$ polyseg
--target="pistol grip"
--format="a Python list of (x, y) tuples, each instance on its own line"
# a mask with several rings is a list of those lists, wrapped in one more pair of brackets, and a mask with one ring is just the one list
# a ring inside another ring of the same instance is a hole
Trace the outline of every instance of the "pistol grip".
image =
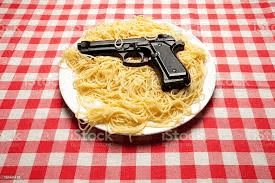
[(160, 42), (162, 43), (152, 43), (153, 50), (154, 53), (153, 58), (151, 62), (154, 68), (156, 68), (161, 79), (162, 85), (162, 90), (167, 91), (177, 88), (180, 89), (184, 87), (189, 86), (190, 82), (190, 76), (188, 72), (184, 66), (177, 57), (175, 51), (184, 50), (184, 46), (183, 42), (182, 45), (174, 43), (172, 46), (168, 44), (170, 43), (164, 42)]

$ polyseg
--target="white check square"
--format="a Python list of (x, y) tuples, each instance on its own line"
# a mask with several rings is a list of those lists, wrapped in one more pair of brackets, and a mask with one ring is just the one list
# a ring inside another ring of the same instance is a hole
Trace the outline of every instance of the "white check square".
[(240, 63), (239, 59), (236, 57), (228, 57), (226, 58), (228, 63), (228, 64), (233, 65), (239, 65)]
[(21, 156), (19, 163), (19, 166), (33, 166), (35, 159), (36, 154), (34, 153), (23, 153)]
[(244, 14), (244, 12), (242, 8), (235, 8), (232, 10), (236, 13), (234, 14)]
[(44, 58), (33, 58), (31, 61), (30, 65), (32, 66), (39, 65), (39, 66), (43, 64), (43, 62)]
[(165, 164), (168, 165), (180, 165), (180, 154), (178, 153), (165, 153)]
[(222, 152), (222, 156), (224, 164), (225, 165), (239, 165), (236, 153), (234, 152)]
[(249, 154), (251, 154), (253, 165), (263, 166), (267, 166), (268, 164), (266, 158), (265, 153), (261, 152), (252, 152)]
[(261, 65), (262, 63), (260, 58), (258, 57), (249, 57), (248, 59), (250, 64), (253, 65)]
[(192, 140), (205, 140), (206, 138), (205, 132), (204, 128), (193, 128), (191, 131)]
[(218, 108), (214, 108), (214, 113), (216, 118), (228, 118), (228, 114), (226, 108), (216, 107)]
[[(215, 9), (218, 15), (219, 14), (226, 14), (226, 12), (224, 8), (218, 8), (216, 9)], [(219, 0), (221, 1), (223, 0)], [(216, 2), (215, 1), (215, 3), (216, 3)]]
[(151, 154), (149, 153), (137, 153), (136, 156), (136, 165), (139, 166), (150, 166), (151, 164)]
[(65, 140), (63, 141), (68, 140), (69, 135), (70, 131), (70, 129), (57, 129), (55, 135), (54, 139), (58, 141), (59, 140)]
[(236, 20), (239, 26), (240, 25), (248, 25), (248, 21), (245, 19), (236, 19)]
[(266, 115), (268, 119), (274, 119), (275, 117), (275, 108), (266, 108), (264, 109), (266, 114)]
[(135, 13), (135, 10), (131, 8), (127, 8), (129, 9), (125, 9), (124, 12), (124, 13), (129, 15), (130, 13), (130, 15)]
[(243, 81), (245, 78), (243, 74), (244, 73), (238, 72), (230, 72), (230, 76), (233, 82), (236, 81)]
[(22, 116), (24, 112), (24, 109), (12, 109), (9, 116), (9, 119), (21, 119)]
[(218, 20), (218, 24), (221, 25), (229, 25), (229, 24), (227, 20), (228, 19), (216, 19)]
[[(213, 183), (211, 179), (198, 179), (197, 177), (196, 182), (197, 183)], [(228, 179), (227, 178), (227, 180), (228, 180)]]
[(169, 14), (170, 16), (171, 12), (171, 9), (166, 8), (162, 8), (161, 11), (161, 13), (165, 15), (165, 14)]
[(16, 135), (16, 130), (3, 130), (0, 135), (0, 141), (10, 141), (14, 140), (14, 139)]
[(247, 51), (248, 50), (257, 50), (255, 44), (248, 43), (244, 43), (244, 45)]
[(162, 0), (162, 3), (165, 4), (170, 4), (172, 2), (169, 0)]
[[(86, 25), (85, 29), (89, 29), (90, 27), (95, 25), (96, 24), (96, 20), (92, 19), (88, 19), (87, 21), (86, 19)], [(73, 35), (73, 32), (72, 33)]]
[(26, 73), (24, 79), (24, 81), (28, 82), (29, 81), (36, 81), (37, 79), (37, 77), (38, 73)]
[(194, 152), (194, 155), (195, 165), (209, 165), (209, 161), (208, 152)]
[[(235, 45), (236, 44), (230, 43), (224, 43), (224, 46), (225, 50), (236, 50)], [(229, 58), (228, 60), (230, 60)], [(235, 56), (235, 58), (236, 58), (236, 57)]]
[(7, 90), (0, 90), (0, 99), (4, 99), (5, 96), (7, 92)]
[[(17, 15), (22, 15), (26, 13), (27, 9), (17, 9), (16, 12)], [(5, 14), (1, 9), (0, 10), (3, 14)]]
[(255, 72), (251, 74), (253, 75), (253, 76), (256, 81), (267, 81), (266, 76), (266, 74), (264, 73), (257, 73)]
[(61, 5), (62, 5), (66, 4), (66, 0), (59, 0), (55, 3)]
[(108, 2), (110, 4), (117, 4), (118, 2), (118, 0), (113, 0)]
[(254, 118), (254, 116), (253, 112), (251, 108), (239, 108), (239, 113), (240, 111), (241, 118)]
[(43, 38), (52, 38), (54, 34), (54, 32), (52, 31), (45, 31), (43, 34)]
[(236, 98), (248, 98), (247, 90), (245, 89), (237, 88), (235, 89), (234, 90), (234, 91)]
[(232, 140), (233, 138), (232, 132), (231, 129), (223, 128), (219, 128), (218, 130), (219, 140)]
[(59, 22), (59, 20), (52, 20), (50, 19), (47, 23), (48, 26), (57, 26)]
[(41, 20), (31, 19), (30, 19), (28, 23), (29, 26), (34, 26), (39, 25), (40, 21)]
[[(251, 31), (247, 31), (241, 30), (240, 32), (243, 38), (248, 37), (246, 38), (250, 38), (253, 37)], [(252, 45), (256, 45), (253, 43), (248, 43), (248, 44)]]
[(78, 156), (77, 165), (80, 166), (90, 166), (92, 165), (92, 161), (93, 153), (79, 153)]
[[(26, 50), (28, 48), (28, 44), (20, 43), (18, 43), (15, 48), (15, 50), (21, 51), (22, 50)], [(23, 37), (23, 36), (22, 35), (22, 37)]]
[(33, 12), (33, 14), (38, 15), (42, 15), (44, 11), (43, 10), (43, 9), (38, 8), (34, 10), (36, 11)]
[(208, 19), (201, 19), (200, 21), (200, 25), (210, 25), (210, 23)]
[(216, 88), (213, 95), (213, 98), (224, 98), (223, 90), (219, 88)]
[(48, 165), (53, 166), (62, 166), (63, 164), (64, 157), (64, 153), (51, 153), (49, 158)]
[(41, 129), (32, 129), (31, 131), (30, 129), (27, 139), (27, 141), (40, 141), (42, 136), (43, 130)]
[(0, 165), (2, 168), (4, 164), (7, 156), (7, 154), (0, 154)]
[(205, 4), (207, 2), (204, 0), (196, 0), (196, 4)]
[(245, 135), (247, 140), (260, 140), (261, 135), (260, 134), (258, 130), (256, 129), (244, 129)]
[[(182, 26), (184, 27), (182, 28), (186, 28), (184, 29), (189, 30), (191, 26), (191, 20), (189, 19), (181, 19), (180, 21)], [(189, 13), (189, 12), (190, 11), (186, 12)], [(205, 34), (204, 36), (206, 36)]]
[[(233, 178), (235, 179), (227, 179), (227, 182), (230, 183), (243, 183), (243, 180), (241, 179), (237, 179)], [(266, 183), (265, 181), (264, 183)], [(258, 180), (259, 180), (259, 179), (258, 178)]]
[(54, 97), (55, 91), (56, 90), (43, 90), (41, 97), (43, 99), (52, 99)]
[[(214, 50), (214, 44), (210, 43), (205, 43), (205, 46), (210, 50)], [(211, 32), (209, 31), (201, 31), (201, 34), (207, 37), (211, 37)], [(213, 59), (214, 62), (217, 63), (216, 58), (210, 58)]]
[[(202, 8), (199, 10), (199, 14), (206, 15), (209, 13), (206, 8)], [(187, 13), (186, 14), (190, 13), (190, 9), (189, 11), (188, 8), (183, 8), (187, 10)], [(191, 11), (192, 11), (192, 10), (191, 9)]]
[(182, 183), (182, 180), (176, 179), (166, 179), (166, 183)]
[(143, 9), (143, 13), (146, 14), (150, 15), (153, 14), (153, 9)]
[[(24, 31), (23, 35), (21, 36), (27, 38), (33, 37), (34, 31)], [(27, 43), (26, 45), (28, 45)]]
[(36, 119), (47, 118), (49, 112), (49, 108), (38, 108), (36, 111), (34, 118)]
[(63, 51), (69, 48), (69, 45), (67, 44), (59, 44), (57, 50), (62, 51)]
[(263, 98), (268, 99), (272, 99), (273, 97), (270, 89), (267, 89), (261, 88), (259, 89), (258, 89), (260, 97)]
[[(55, 9), (52, 11), (52, 15), (60, 15), (62, 13), (62, 9)], [(72, 12), (73, 12), (73, 11), (72, 10)]]
[(14, 57), (10, 59), (9, 64), (10, 65), (17, 65), (17, 66), (21, 64), (22, 58), (18, 57)]
[(49, 46), (49, 44), (38, 44), (37, 49), (35, 50), (40, 51), (47, 51)]
[[(151, 183), (153, 181), (147, 180), (135, 180), (136, 183)], [(115, 183), (117, 183), (116, 181)], [(167, 181), (166, 180), (166, 182), (167, 182)]]
[(9, 38), (14, 36), (14, 34), (15, 30), (11, 30), (9, 31), (4, 31), (4, 33), (2, 35), (3, 38)]
[(107, 158), (107, 164), (105, 165), (110, 166), (121, 166), (122, 162), (122, 154), (120, 153), (108, 153)]
[(250, 10), (255, 14), (263, 14), (264, 13), (262, 9), (261, 8), (257, 8), (255, 7)]
[(1, 81), (12, 81), (15, 74), (16, 73), (3, 73), (1, 77)]
[(116, 10), (115, 8), (107, 8), (106, 13), (107, 14), (115, 14)]
[[(275, 43), (265, 43), (266, 49), (269, 50), (274, 50), (275, 48)], [(267, 37), (272, 37), (272, 35), (264, 35)], [(269, 32), (267, 31), (261, 31), (264, 32)], [(275, 64), (274, 62), (273, 64)], [(274, 28), (275, 28), (275, 27), (274, 26)], [(271, 32), (271, 31), (270, 30), (270, 32)]]
[(9, 26), (13, 26), (13, 30), (18, 30), (18, 27), (17, 27), (20, 23), (21, 20), (19, 19), (13, 19), (13, 20), (9, 22)]
[(58, 57), (53, 59), (53, 63), (52, 64), (56, 66), (58, 66), (60, 63), (60, 59)]

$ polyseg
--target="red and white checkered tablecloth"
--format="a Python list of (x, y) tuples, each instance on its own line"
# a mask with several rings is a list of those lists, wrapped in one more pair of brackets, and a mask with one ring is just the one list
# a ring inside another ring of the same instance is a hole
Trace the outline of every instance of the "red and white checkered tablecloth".
[[(15, 1), (4, 0), (0, 2), (0, 120), (0, 181), (7, 182), (49, 181), (54, 182), (90, 181), (95, 182), (210, 182), (273, 182), (275, 178), (275, 68), (275, 36), (274, 1), (258, 0), (216, 0), (176, 1), (172, 0), (158, 1), (149, 0), (143, 1), (104, 0), (46, 1), (29, 0)], [(207, 45), (216, 63), (217, 73), (217, 84), (213, 97), (207, 106), (195, 119), (173, 131), (143, 139), (132, 139), (133, 143), (127, 143), (123, 136), (124, 143), (106, 142), (101, 131), (93, 134), (100, 134), (97, 139), (81, 137), (78, 131), (77, 121), (62, 99), (58, 83), (59, 64), (62, 52), (80, 38), (84, 30), (100, 22), (131, 18), (135, 15), (151, 16), (155, 19), (172, 21), (182, 28), (191, 29), (194, 35)]]

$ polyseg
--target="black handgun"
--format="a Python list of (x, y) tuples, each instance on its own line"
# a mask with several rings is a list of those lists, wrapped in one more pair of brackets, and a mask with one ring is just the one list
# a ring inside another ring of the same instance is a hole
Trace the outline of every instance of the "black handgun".
[[(176, 55), (177, 52), (184, 50), (184, 42), (180, 41), (176, 41), (172, 36), (164, 34), (160, 34), (155, 38), (136, 38), (112, 40), (100, 41), (88, 42), (90, 41), (83, 41), (77, 45), (78, 49), (81, 53), (90, 55), (95, 56), (112, 56), (119, 57), (123, 60), (123, 64), (126, 66), (138, 67), (141, 66), (148, 65), (152, 67), (156, 70), (159, 77), (160, 77), (162, 90), (167, 91), (174, 89), (181, 89), (185, 87), (190, 85), (190, 76), (188, 72), (184, 66), (179, 60)], [(129, 57), (139, 57), (141, 61), (139, 62), (131, 62), (127, 61)]]

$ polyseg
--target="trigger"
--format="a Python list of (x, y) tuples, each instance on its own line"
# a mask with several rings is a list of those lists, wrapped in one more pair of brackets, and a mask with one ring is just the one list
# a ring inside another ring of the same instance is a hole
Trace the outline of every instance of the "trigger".
[(138, 54), (139, 54), (141, 58), (141, 62), (144, 62), (144, 53), (142, 52), (138, 52)]
[(119, 53), (119, 55), (120, 55), (122, 60), (124, 61), (125, 59), (125, 57), (127, 53), (121, 52), (123, 53)]
[(145, 63), (149, 62), (149, 58), (145, 57), (143, 52), (138, 52), (140, 55), (141, 59), (141, 63)]

